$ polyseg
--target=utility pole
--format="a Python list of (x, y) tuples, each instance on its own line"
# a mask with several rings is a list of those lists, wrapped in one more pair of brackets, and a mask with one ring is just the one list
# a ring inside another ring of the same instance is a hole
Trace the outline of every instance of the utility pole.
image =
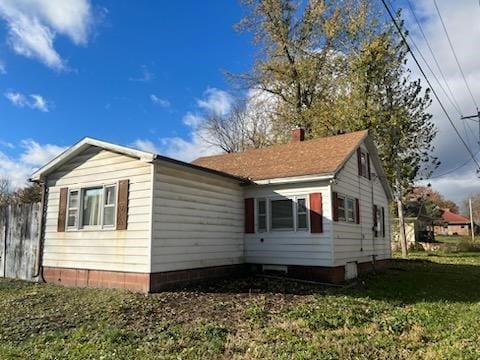
[(478, 122), (479, 128), (478, 126), (479, 136), (479, 141), (478, 141), (480, 144), (480, 112), (478, 108), (477, 109), (477, 114), (475, 115), (465, 116), (461, 116), (462, 121), (463, 120), (468, 119), (474, 119), (476, 118), (478, 120), (471, 120), (477, 122)]
[(475, 237), (474, 232), (475, 231), (474, 226), (473, 217), (472, 206), (472, 202), (471, 198), (469, 198), (469, 202), (470, 218), (471, 231), (472, 241), (473, 242), (475, 241)]

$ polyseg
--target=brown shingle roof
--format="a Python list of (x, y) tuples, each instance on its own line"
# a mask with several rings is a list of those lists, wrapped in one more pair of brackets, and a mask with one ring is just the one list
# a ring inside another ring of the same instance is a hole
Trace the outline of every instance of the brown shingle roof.
[(278, 145), (274, 145), (269, 147), (251, 150), (244, 152), (201, 157), (193, 161), (193, 164), (223, 172), (237, 176), (254, 180), (260, 180), (298, 176), (330, 174), (334, 173), (338, 168), (368, 134), (367, 130), (346, 134)]

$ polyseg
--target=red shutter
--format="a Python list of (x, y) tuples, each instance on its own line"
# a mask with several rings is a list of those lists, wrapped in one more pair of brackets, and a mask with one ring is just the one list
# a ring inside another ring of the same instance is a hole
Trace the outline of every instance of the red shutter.
[(368, 175), (368, 179), (372, 180), (371, 179), (371, 174), (370, 157), (368, 153), (366, 155), (366, 160)]
[(378, 226), (377, 211), (377, 206), (375, 205), (373, 205), (373, 228), (374, 236), (377, 237), (378, 237), (377, 224)]
[(57, 228), (57, 232), (65, 232), (66, 223), (66, 219), (68, 194), (68, 189), (69, 188), (65, 187), (60, 189), (59, 206), (58, 211)]
[(386, 232), (385, 227), (385, 208), (383, 207), (381, 208), (382, 220), (381, 218), (382, 222), (382, 237), (385, 237)]
[(355, 199), (356, 213), (356, 224), (360, 224), (360, 210), (359, 199)]
[(323, 216), (322, 197), (322, 193), (312, 193), (309, 195), (310, 213), (310, 221), (311, 233), (323, 233)]
[(254, 199), (252, 198), (248, 198), (246, 199), (245, 200), (245, 233), (249, 233), (250, 234), (255, 232), (254, 229)]
[(359, 148), (361, 147), (357, 148), (357, 159), (358, 171), (358, 175), (361, 176), (362, 176), (362, 172), (361, 155), (361, 148)]
[(120, 180), (118, 184), (117, 206), (117, 210), (116, 229), (119, 230), (127, 230), (128, 212), (128, 205), (129, 183), (129, 179), (126, 180)]
[(337, 192), (333, 192), (333, 212), (333, 221), (338, 221), (338, 196)]

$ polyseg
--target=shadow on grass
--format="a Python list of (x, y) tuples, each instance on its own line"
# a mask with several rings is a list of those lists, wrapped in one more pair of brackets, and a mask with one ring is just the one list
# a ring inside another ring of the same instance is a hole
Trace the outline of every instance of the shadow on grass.
[(396, 259), (391, 261), (387, 269), (374, 273), (367, 274), (358, 279), (356, 285), (339, 288), (322, 285), (307, 284), (287, 279), (274, 279), (257, 276), (248, 276), (235, 279), (208, 281), (191, 285), (180, 290), (204, 293), (244, 294), (320, 295), (325, 294), (360, 297), (364, 297), (398, 303), (436, 302), (440, 301), (455, 302), (480, 302), (480, 266), (460, 264), (443, 264), (434, 262), (427, 259)]

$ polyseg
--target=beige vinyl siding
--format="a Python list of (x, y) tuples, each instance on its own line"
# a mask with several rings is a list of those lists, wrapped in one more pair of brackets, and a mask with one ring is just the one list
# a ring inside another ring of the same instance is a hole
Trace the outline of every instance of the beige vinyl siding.
[(153, 221), (152, 238), (151, 271), (156, 272), (226, 265), (242, 263), (244, 250), (243, 239), (244, 210), (242, 189), (237, 181), (161, 161), (155, 164), (153, 208)]
[(245, 248), (246, 262), (251, 263), (263, 264), (286, 265), (331, 266), (333, 249), (331, 239), (331, 195), (330, 186), (328, 181), (301, 183), (284, 185), (250, 186), (245, 189), (245, 198), (277, 198), (299, 196), (304, 196), (308, 199), (310, 193), (322, 192), (323, 218), (323, 233), (313, 234), (308, 230), (291, 231), (273, 230), (266, 232), (258, 232), (257, 216), (255, 216), (255, 234), (245, 234)]
[[(376, 260), (390, 258), (391, 254), (390, 249), (390, 234), (388, 202), (385, 191), (380, 181), (372, 175), (376, 172), (372, 162), (371, 164), (372, 180), (358, 176), (358, 172), (357, 153), (355, 152), (348, 160), (344, 166), (337, 175), (335, 184), (332, 188), (332, 191), (355, 198), (358, 198), (360, 203), (360, 224), (348, 223), (341, 221), (333, 223), (334, 265), (343, 265), (349, 261), (366, 262), (372, 260), (372, 255), (376, 255)], [(385, 238), (380, 231), (379, 236), (374, 238), (372, 229), (373, 223), (372, 191), (373, 189), (373, 203), (378, 206), (385, 208), (385, 227), (386, 225)], [(366, 151), (366, 149), (362, 144), (362, 148)]]
[[(151, 181), (153, 165), (141, 161), (137, 159), (92, 146), (69, 161), (47, 177), (48, 192), (45, 231), (45, 243), (43, 261), (44, 266), (118, 271), (141, 272), (148, 272), (149, 268), (152, 182)], [(129, 179), (128, 226), (127, 230), (118, 231), (114, 230), (68, 230), (62, 233), (57, 232), (57, 224), (60, 188), (66, 187), (70, 189), (116, 183), (125, 179)]]

